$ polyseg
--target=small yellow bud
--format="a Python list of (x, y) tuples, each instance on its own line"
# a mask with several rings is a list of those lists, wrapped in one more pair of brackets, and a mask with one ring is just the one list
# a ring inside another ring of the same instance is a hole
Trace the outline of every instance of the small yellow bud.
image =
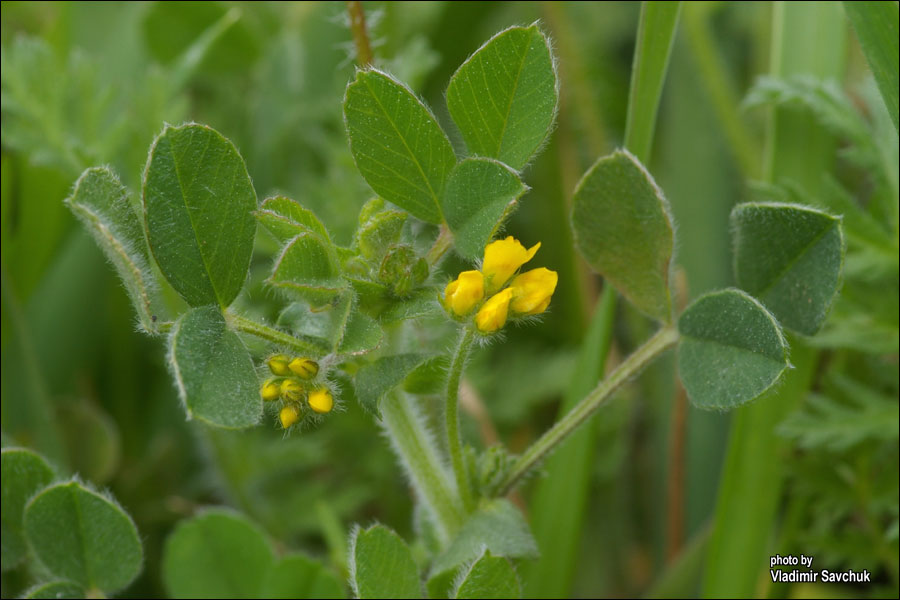
[(326, 388), (319, 388), (312, 391), (309, 395), (308, 401), (311, 409), (320, 414), (324, 414), (331, 411), (334, 403), (332, 393)]
[(447, 285), (444, 299), (447, 310), (459, 316), (464, 316), (470, 313), (475, 306), (484, 298), (483, 276), (481, 272), (472, 270), (460, 273), (457, 279)]
[(509, 307), (516, 313), (527, 315), (536, 315), (547, 309), (558, 282), (558, 273), (542, 267), (525, 272), (515, 277), (510, 286), (513, 291), (513, 299)]
[(309, 358), (301, 357), (296, 357), (287, 365), (291, 372), (304, 379), (312, 379), (318, 374), (319, 366), (317, 362)]
[(282, 426), (285, 430), (300, 421), (301, 412), (300, 407), (294, 404), (287, 404), (279, 411), (279, 418)]
[(271, 356), (267, 359), (267, 363), (270, 370), (274, 375), (283, 376), (290, 375), (288, 364), (290, 360), (288, 356), (281, 354)]
[(304, 390), (302, 386), (298, 381), (291, 379), (286, 379), (281, 383), (281, 387), (280, 391), (283, 398), (289, 402), (298, 402), (303, 396)]
[(486, 246), (482, 268), (488, 292), (493, 292), (501, 288), (518, 269), (532, 258), (540, 247), (540, 242), (527, 250), (520, 242), (511, 236), (509, 236), (503, 240), (499, 240), (492, 242)]
[(276, 378), (270, 378), (261, 386), (260, 392), (262, 399), (267, 402), (279, 399), (281, 395), (281, 384)]
[(476, 325), (479, 331), (483, 333), (492, 333), (503, 327), (506, 322), (507, 318), (509, 304), (513, 293), (511, 288), (507, 288), (491, 297), (481, 308), (478, 312), (475, 319)]

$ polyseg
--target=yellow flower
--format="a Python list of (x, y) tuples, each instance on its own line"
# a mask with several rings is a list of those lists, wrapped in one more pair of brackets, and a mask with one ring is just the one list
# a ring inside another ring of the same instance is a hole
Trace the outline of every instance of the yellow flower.
[(513, 299), (510, 306), (513, 311), (520, 314), (533, 315), (543, 312), (548, 306), (557, 285), (558, 277), (556, 272), (542, 267), (525, 272), (515, 277), (510, 286), (513, 291)]
[(449, 283), (445, 290), (445, 304), (447, 309), (458, 316), (464, 316), (470, 313), (475, 306), (484, 298), (484, 289), (482, 272), (471, 270), (460, 273), (457, 279)]
[(299, 422), (301, 414), (300, 408), (294, 404), (285, 405), (280, 411), (279, 417), (282, 427), (286, 429)]
[(281, 395), (286, 401), (293, 402), (299, 401), (302, 397), (304, 391), (302, 386), (298, 381), (291, 379), (285, 379), (281, 385)]
[(520, 267), (531, 259), (540, 247), (540, 242), (527, 250), (520, 242), (511, 236), (505, 239), (492, 242), (486, 246), (482, 268), (482, 272), (487, 283), (487, 292), (492, 292), (501, 288)]
[(318, 363), (308, 358), (300, 357), (296, 357), (287, 365), (290, 371), (304, 379), (310, 379), (315, 377), (318, 373), (319, 367)]
[(509, 305), (513, 292), (511, 288), (507, 288), (491, 297), (481, 308), (478, 312), (475, 319), (476, 325), (479, 331), (483, 333), (491, 333), (500, 329), (506, 323)]
[(288, 356), (281, 354), (271, 356), (267, 359), (267, 363), (272, 373), (276, 375), (283, 376), (290, 375), (288, 364), (290, 360)]
[(309, 394), (308, 402), (312, 410), (318, 413), (323, 414), (330, 412), (334, 406), (333, 397), (330, 391), (326, 388), (318, 388)]
[(260, 392), (262, 399), (267, 402), (279, 399), (281, 395), (281, 384), (276, 378), (270, 378), (261, 386)]

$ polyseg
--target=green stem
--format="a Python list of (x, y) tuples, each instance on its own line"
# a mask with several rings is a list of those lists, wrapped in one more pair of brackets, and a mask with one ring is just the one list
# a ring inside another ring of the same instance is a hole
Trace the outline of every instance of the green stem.
[(317, 356), (322, 353), (323, 349), (314, 344), (304, 341), (284, 332), (247, 318), (232, 312), (225, 312), (226, 320), (234, 329), (269, 341), (278, 344), (289, 347), (299, 352)]
[(439, 234), (433, 245), (426, 254), (426, 260), (429, 266), (435, 265), (449, 249), (453, 243), (453, 236), (446, 224), (442, 224), (440, 230)]
[(583, 423), (628, 380), (635, 376), (647, 365), (678, 341), (679, 333), (672, 327), (665, 327), (659, 331), (624, 361), (548, 431), (528, 448), (517, 460), (500, 489), (500, 496), (508, 493), (516, 483)]
[(464, 513), (458, 497), (425, 422), (412, 403), (412, 399), (404, 394), (391, 394), (385, 397), (381, 405), (381, 423), (408, 473), (409, 478), (421, 502), (429, 511), (442, 542), (447, 543), (461, 526)]
[(474, 507), (474, 503), (468, 479), (467, 472), (462, 450), (461, 436), (459, 430), (459, 417), (458, 413), (460, 380), (468, 354), (475, 337), (474, 329), (467, 328), (461, 336), (449, 370), (447, 385), (445, 407), (445, 426), (447, 443), (457, 487), (465, 509), (470, 512)]

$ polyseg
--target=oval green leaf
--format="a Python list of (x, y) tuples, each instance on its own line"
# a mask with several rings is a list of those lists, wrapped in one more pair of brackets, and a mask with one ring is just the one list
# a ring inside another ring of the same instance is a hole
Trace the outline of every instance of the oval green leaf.
[(210, 425), (227, 428), (244, 428), (256, 424), (262, 416), (263, 407), (258, 388), (259, 381), (250, 355), (237, 334), (227, 329), (225, 320), (217, 306), (194, 308), (177, 321), (170, 335), (168, 358), (180, 397), (190, 418), (196, 418)]
[(141, 328), (147, 332), (157, 333), (159, 319), (164, 313), (158, 297), (158, 286), (152, 270), (147, 243), (139, 217), (129, 199), (127, 190), (111, 170), (104, 167), (87, 169), (79, 178), (71, 195), (65, 200), (66, 204), (83, 223), (115, 268), (137, 312)]
[(275, 196), (264, 200), (256, 214), (258, 220), (282, 243), (286, 243), (302, 232), (311, 232), (317, 234), (326, 242), (330, 242), (330, 237), (325, 227), (314, 213), (297, 202), (284, 196)]
[(535, 24), (528, 27), (512, 27), (495, 35), (467, 60), (460, 67), (451, 79), (447, 91), (447, 103), (450, 114), (459, 129), (471, 154), (497, 159), (520, 171), (548, 136), (557, 111), (558, 97), (556, 72), (548, 40)]
[(462, 564), (477, 559), (486, 548), (494, 555), (512, 558), (536, 558), (539, 554), (537, 546), (529, 527), (520, 510), (506, 499), (495, 499), (480, 507), (478, 511), (471, 515), (449, 547), (432, 564), (431, 573), (436, 574), (455, 568)]
[(409, 353), (382, 357), (360, 368), (356, 375), (355, 382), (356, 396), (361, 406), (369, 413), (380, 418), (380, 403), (386, 394), (404, 381), (404, 379), (420, 365), (427, 360), (427, 356), (422, 354)]
[(360, 172), (371, 187), (379, 196), (425, 221), (441, 223), (440, 199), (449, 174), (456, 162), (454, 151), (447, 137), (432, 114), (410, 89), (385, 73), (373, 69), (357, 71), (355, 81), (348, 85), (344, 102), (344, 113), (351, 151)]
[(273, 551), (264, 533), (258, 526), (239, 514), (224, 509), (211, 509), (180, 523), (165, 543), (162, 560), (162, 578), (171, 597), (178, 598), (260, 598), (263, 584), (274, 563)]
[(843, 263), (844, 247), (841, 219), (807, 206), (777, 203), (747, 203), (735, 207), (731, 214), (735, 250), (734, 269), (738, 286), (757, 298), (770, 310), (784, 327), (805, 335), (813, 335), (821, 328), (838, 291)]
[(390, 529), (382, 525), (374, 525), (367, 529), (356, 529), (351, 536), (350, 568), (352, 585), (357, 598), (422, 598), (422, 590), (417, 567), (410, 550), (405, 541)]
[(0, 504), (0, 529), (3, 533), (0, 537), (0, 565), (4, 572), (16, 566), (28, 553), (23, 533), (23, 516), (24, 508), (28, 500), (52, 481), (54, 477), (54, 471), (46, 461), (37, 453), (21, 448), (4, 448), (0, 457), (0, 474), (2, 474), (2, 504)]
[(482, 256), (485, 246), (496, 234), (506, 219), (514, 210), (519, 199), (528, 189), (521, 181), (516, 173), (502, 163), (489, 158), (470, 158), (460, 162), (452, 172), (443, 199), (443, 207), (446, 220), (454, 236), (454, 246), (462, 257), (473, 260)]
[(667, 322), (671, 320), (671, 300), (668, 281), (674, 241), (674, 232), (668, 203), (654, 180), (637, 158), (624, 149), (598, 160), (584, 176), (575, 189), (572, 223), (577, 246), (588, 263), (638, 308), (652, 317)]
[(460, 578), (453, 597), (461, 599), (506, 599), (521, 598), (521, 586), (516, 573), (509, 561), (502, 557), (492, 556), (489, 551), (485, 551)]
[(788, 366), (788, 348), (780, 327), (772, 315), (755, 299), (740, 290), (729, 289), (703, 295), (689, 306), (681, 316), (678, 325), (681, 336), (678, 352), (678, 364), (680, 377), (692, 403), (699, 408), (725, 410), (734, 408), (758, 397), (772, 386)]
[(163, 274), (177, 292), (192, 306), (215, 304), (225, 307), (230, 305), (242, 288), (248, 272), (256, 228), (253, 212), (257, 207), (256, 195), (243, 160), (232, 143), (216, 131), (204, 125), (189, 124), (178, 127), (167, 126), (152, 145), (144, 175), (143, 188), (144, 212), (150, 246)]
[(271, 568), (264, 581), (261, 598), (278, 599), (310, 598), (339, 599), (347, 598), (343, 585), (334, 574), (319, 562), (299, 554), (292, 554), (282, 558)]
[(88, 589), (97, 589), (109, 594), (125, 588), (141, 572), (143, 551), (137, 529), (128, 514), (113, 501), (75, 481), (53, 485), (41, 492), (26, 505), (24, 517), (25, 536), (37, 559), (53, 575), (79, 584)]
[(267, 282), (315, 305), (323, 305), (332, 301), (346, 286), (340, 276), (340, 267), (332, 247), (319, 235), (309, 232), (305, 232), (298, 235), (286, 245), (280, 256), (276, 259), (272, 274)]

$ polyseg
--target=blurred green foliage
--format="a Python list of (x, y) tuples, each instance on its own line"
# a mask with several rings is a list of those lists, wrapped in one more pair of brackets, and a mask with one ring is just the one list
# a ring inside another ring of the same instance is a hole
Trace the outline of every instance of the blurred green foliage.
[[(320, 428), (287, 438), (269, 426), (236, 433), (186, 423), (164, 363), (162, 345), (137, 333), (127, 295), (95, 246), (62, 202), (85, 167), (110, 164), (137, 202), (146, 150), (164, 123), (206, 122), (236, 143), (260, 198), (281, 192), (315, 211), (338, 244), (348, 244), (371, 191), (354, 168), (340, 110), (346, 84), (354, 77), (354, 56), (344, 3), (139, 2), (133, 3), (3, 3), (2, 23), (2, 444), (27, 446), (42, 452), (66, 475), (76, 472), (110, 489), (133, 517), (144, 544), (145, 570), (123, 594), (136, 597), (164, 595), (162, 546), (176, 524), (209, 504), (229, 504), (263, 528), (280, 554), (289, 549), (324, 558), (344, 579), (348, 523), (379, 519), (408, 539), (416, 520), (405, 480), (381, 435), (356, 401), (350, 381), (340, 381), (345, 410)], [(792, 392), (794, 409), (779, 425), (787, 483), (767, 538), (770, 552), (813, 554), (821, 568), (868, 568), (876, 585), (846, 590), (854, 596), (898, 595), (898, 304), (897, 133), (846, 19), (839, 26), (853, 40), (840, 58), (848, 65), (838, 80), (756, 78), (770, 72), (771, 8), (765, 3), (686, 3), (672, 54), (649, 165), (672, 205), (679, 239), (675, 260), (687, 276), (677, 304), (732, 283), (727, 215), (738, 201), (756, 199), (806, 203), (844, 215), (848, 247), (843, 290), (820, 335), (810, 341), (811, 383)], [(567, 207), (578, 178), (597, 157), (623, 144), (638, 3), (365, 2), (376, 63), (410, 85), (450, 125), (442, 95), (451, 74), (485, 40), (510, 25), (541, 21), (557, 52), (561, 100), (558, 127), (525, 177), (530, 187), (507, 229), (520, 239), (544, 242), (535, 263), (561, 274), (553, 310), (538, 327), (510, 331), (506, 341), (475, 353), (468, 371), (470, 415), (462, 420), (466, 440), (483, 446), (499, 435), (513, 451), (521, 450), (553, 421), (573, 374), (598, 287), (573, 252)], [(574, 577), (560, 573), (564, 593), (579, 596), (642, 594), (658, 579), (670, 595), (698, 594), (702, 548), (710, 529), (730, 417), (687, 409), (685, 430), (677, 427), (673, 359), (651, 368), (590, 424), (588, 481), (571, 504), (584, 507), (583, 527), (572, 537), (554, 542), (576, 549)], [(799, 123), (831, 144), (819, 148), (825, 167), (814, 180), (775, 179), (764, 185), (746, 185), (762, 174), (766, 111), (755, 107), (779, 103), (779, 122)], [(275, 321), (275, 307), (262, 284), (276, 242), (259, 234), (243, 308)], [(628, 353), (651, 329), (646, 319), (624, 303), (617, 313), (612, 361)], [(2, 596), (13, 597), (30, 585), (29, 573), (21, 568), (2, 573)], [(684, 434), (683, 477), (672, 479), (670, 453)], [(817, 590), (758, 585), (756, 595), (810, 594)], [(763, 582), (768, 566), (747, 560), (741, 567)], [(672, 518), (684, 522), (683, 538), (672, 540)], [(169, 306), (182, 308), (172, 289), (162, 289)], [(522, 488), (520, 500), (530, 507), (534, 484)], [(453, 146), (461, 149), (464, 137), (448, 126)], [(451, 258), (444, 268), (454, 274), (465, 264)], [(670, 512), (673, 497), (685, 499), (682, 512)], [(424, 329), (418, 334), (438, 340), (443, 332)], [(522, 561), (517, 570), (525, 574), (536, 562)]]

